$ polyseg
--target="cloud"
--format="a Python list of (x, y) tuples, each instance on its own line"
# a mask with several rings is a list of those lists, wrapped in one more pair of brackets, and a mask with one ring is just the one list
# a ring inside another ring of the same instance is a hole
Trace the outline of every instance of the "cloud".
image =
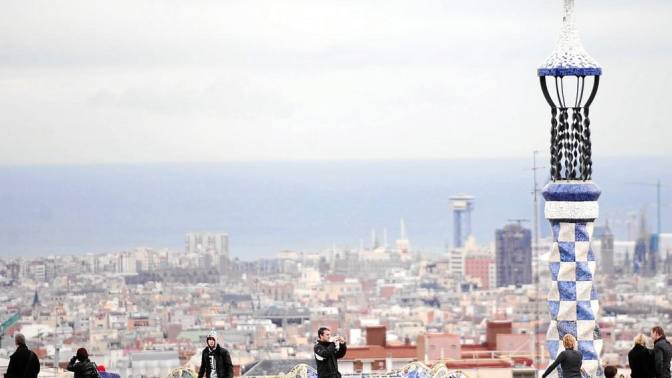
[[(562, 4), (523, 1), (437, 2), (424, 3), (359, 1), (322, 2), (296, 1), (94, 2), (25, 1), (0, 3), (0, 121), (9, 137), (0, 141), (0, 164), (298, 159), (437, 158), (445, 157), (522, 156), (548, 145), (549, 112), (538, 87), (535, 68), (552, 51), (560, 27)], [(577, 19), (584, 46), (604, 67), (605, 75), (592, 113), (596, 154), (666, 154), (672, 132), (664, 123), (671, 115), (664, 102), (672, 93), (667, 69), (672, 59), (665, 15), (672, 10), (666, 1), (577, 3)]]

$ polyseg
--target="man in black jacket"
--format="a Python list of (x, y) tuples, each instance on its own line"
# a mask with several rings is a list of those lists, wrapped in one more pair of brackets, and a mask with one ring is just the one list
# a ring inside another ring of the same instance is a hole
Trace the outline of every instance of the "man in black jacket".
[(16, 351), (10, 356), (10, 360), (5, 374), (5, 378), (36, 378), (40, 370), (40, 364), (37, 355), (27, 348), (24, 334), (18, 333), (15, 336)]
[(347, 349), (346, 343), (344, 338), (338, 336), (332, 340), (330, 330), (324, 326), (318, 329), (318, 340), (314, 348), (315, 359), (316, 361), (318, 378), (340, 378), (341, 374), (338, 370), (337, 360), (345, 356)]
[(89, 359), (88, 351), (84, 348), (79, 348), (76, 353), (76, 355), (71, 358), (67, 367), (67, 371), (72, 371), (74, 374), (74, 378), (98, 378), (99, 376), (97, 366), (94, 362)]
[(651, 336), (654, 341), (655, 374), (656, 378), (671, 378), (670, 364), (672, 353), (672, 346), (666, 339), (663, 329), (659, 326), (656, 326), (651, 329)]
[(202, 354), (201, 364), (198, 375), (198, 378), (233, 378), (233, 365), (228, 350), (220, 346), (217, 341), (217, 335), (214, 331), (207, 335), (206, 341), (207, 345)]

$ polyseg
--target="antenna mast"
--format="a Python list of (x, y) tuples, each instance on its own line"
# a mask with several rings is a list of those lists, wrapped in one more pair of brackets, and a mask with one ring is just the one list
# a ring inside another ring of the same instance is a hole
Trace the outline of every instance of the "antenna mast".
[(539, 153), (536, 149), (533, 153), (533, 167), (532, 167), (534, 182), (533, 192), (532, 192), (534, 200), (534, 248), (536, 254), (538, 252), (539, 244), (539, 221), (538, 194), (540, 191), (537, 181), (537, 170), (545, 168), (546, 167), (537, 167), (536, 162), (536, 155)]
[(539, 306), (539, 227), (539, 213), (538, 194), (540, 191), (537, 181), (537, 170), (543, 169), (546, 167), (538, 167), (536, 163), (536, 157), (538, 153), (538, 150), (533, 150), (533, 167), (527, 170), (533, 170), (533, 204), (534, 218), (533, 231), (534, 235), (533, 250), (533, 259), (534, 263), (533, 270), (533, 282), (535, 286), (535, 298), (534, 302), (535, 310), (535, 325), (532, 331), (533, 337), (534, 360), (539, 356), (538, 346), (536, 339), (537, 327), (538, 329), (540, 321)]
[(657, 190), (657, 204), (656, 202), (657, 210), (657, 234), (660, 235), (661, 231), (661, 204), (660, 195), (661, 187), (665, 188), (671, 186), (666, 184), (661, 184), (660, 179), (658, 179), (656, 183), (644, 182), (629, 182), (628, 184), (634, 185), (651, 186), (655, 186)]

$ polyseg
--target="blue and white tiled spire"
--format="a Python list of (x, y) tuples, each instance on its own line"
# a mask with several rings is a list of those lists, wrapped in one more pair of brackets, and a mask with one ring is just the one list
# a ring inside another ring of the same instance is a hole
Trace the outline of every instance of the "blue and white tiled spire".
[[(548, 306), (551, 318), (547, 336), (547, 347), (552, 360), (564, 349), (561, 340), (567, 334), (571, 334), (577, 338), (577, 349), (583, 354), (583, 367), (591, 376), (604, 377), (599, 359), (603, 343), (602, 335), (596, 320), (599, 309), (597, 294), (593, 282), (596, 266), (595, 257), (590, 246), (594, 223), (599, 214), (598, 199), (602, 191), (591, 180), (593, 163), (592, 157), (591, 127), (589, 108), (596, 95), (602, 70), (598, 63), (587, 54), (580, 41), (574, 20), (574, 0), (564, 0), (563, 25), (554, 51), (537, 69), (542, 91), (551, 109), (550, 181), (541, 192), (546, 200), (545, 215), (551, 224), (553, 232), (553, 245), (549, 258), (549, 267), (551, 274), (551, 287), (548, 297)], [(585, 89), (586, 82), (592, 82), (592, 89)], [(558, 367), (557, 374), (562, 378), (562, 370)], [(549, 84), (555, 84), (555, 89), (549, 89)], [(571, 95), (565, 98), (566, 93)]]
[[(599, 305), (593, 279), (596, 269), (595, 257), (590, 245), (593, 231), (594, 220), (598, 217), (599, 211), (597, 200), (602, 192), (593, 181), (557, 181), (548, 183), (541, 193), (546, 200), (545, 215), (551, 224), (553, 232), (553, 243), (549, 259), (549, 266), (552, 281), (548, 299), (548, 306), (551, 319), (547, 335), (547, 346), (552, 360), (563, 350), (562, 339), (568, 333), (575, 336), (578, 344), (577, 349), (583, 354), (583, 368), (589, 373), (598, 377), (604, 376), (599, 359), (603, 343), (602, 335), (596, 320)], [(557, 369), (558, 376), (562, 377), (561, 368)]]

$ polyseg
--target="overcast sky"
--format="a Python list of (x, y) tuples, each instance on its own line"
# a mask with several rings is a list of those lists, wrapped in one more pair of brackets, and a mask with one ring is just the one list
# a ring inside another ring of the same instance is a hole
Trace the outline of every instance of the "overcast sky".
[[(0, 2), (0, 165), (43, 164), (259, 160), (372, 159), (403, 159), (530, 156), (533, 149), (548, 150), (550, 111), (539, 89), (536, 68), (553, 50), (562, 20), (562, 0), (369, 1), (275, 0), (206, 1), (8, 0)], [(594, 155), (670, 155), (672, 107), (672, 64), (671, 1), (576, 0), (576, 20), (585, 49), (604, 67), (601, 88), (591, 110)]]

